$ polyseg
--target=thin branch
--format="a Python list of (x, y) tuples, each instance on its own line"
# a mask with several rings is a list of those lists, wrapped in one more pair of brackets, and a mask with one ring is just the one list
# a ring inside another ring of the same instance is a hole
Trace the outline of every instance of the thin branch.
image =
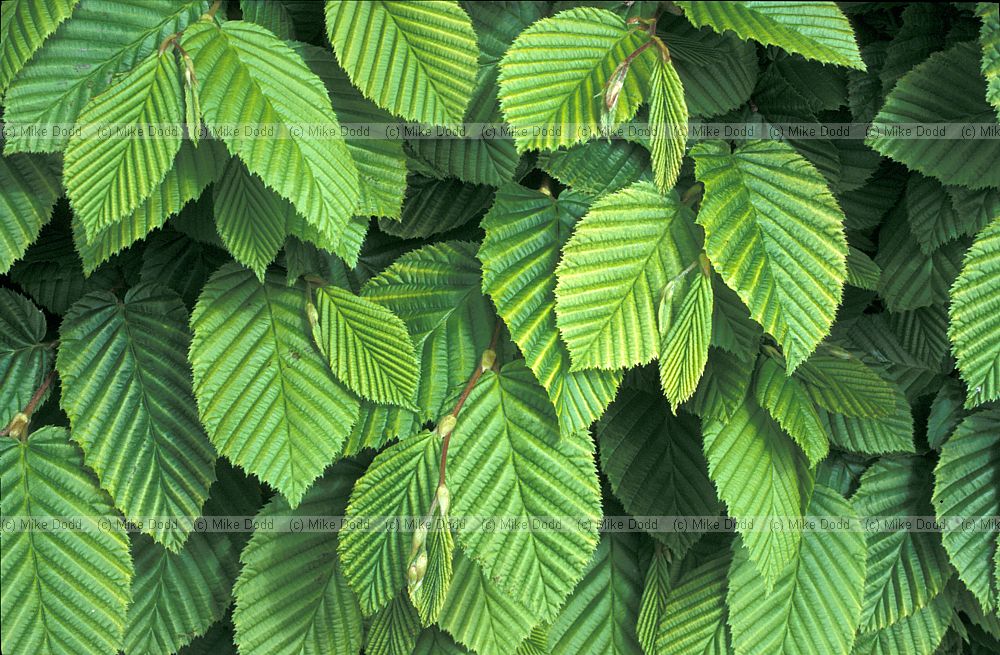
[(36, 390), (23, 411), (16, 414), (7, 427), (0, 431), (0, 436), (12, 435), (16, 438), (22, 438), (32, 415), (40, 402), (43, 396), (53, 381), (56, 371), (53, 369), (46, 377), (41, 384)]

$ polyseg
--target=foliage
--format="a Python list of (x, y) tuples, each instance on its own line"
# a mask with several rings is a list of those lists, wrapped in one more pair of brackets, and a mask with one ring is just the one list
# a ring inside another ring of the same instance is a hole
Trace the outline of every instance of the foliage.
[[(1000, 18), (995, 3), (920, 3), (572, 1), (9, 0), (0, 21), (0, 484), (0, 636), (3, 653), (190, 655), (199, 653), (373, 655), (970, 654), (1000, 652), (1000, 144)], [(914, 123), (973, 131), (912, 139)], [(705, 124), (745, 126), (755, 137), (712, 132)], [(826, 129), (835, 123), (869, 128), (844, 137)], [(781, 133), (789, 123), (818, 131)]]

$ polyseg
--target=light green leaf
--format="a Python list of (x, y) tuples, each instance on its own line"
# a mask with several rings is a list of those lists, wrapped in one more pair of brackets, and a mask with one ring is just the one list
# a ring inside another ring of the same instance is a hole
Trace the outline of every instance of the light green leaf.
[(843, 230), (844, 216), (819, 172), (784, 142), (761, 141), (746, 144), (733, 152), (722, 142), (703, 142), (692, 148), (698, 179), (706, 185), (705, 197), (697, 218), (706, 231), (705, 248), (714, 268), (750, 309), (751, 316), (776, 338), (784, 351), (789, 373), (805, 360), (831, 328), (846, 277), (847, 245)]
[(668, 283), (659, 304), (658, 323), (660, 338), (659, 368), (661, 388), (674, 409), (689, 399), (695, 392), (707, 362), (712, 329), (712, 320), (714, 300), (711, 275), (707, 268), (683, 274)]
[(419, 617), (405, 595), (399, 594), (388, 605), (375, 614), (368, 629), (365, 646), (365, 655), (409, 655), (413, 652), (418, 634), (421, 628)]
[(14, 0), (7, 5), (0, 21), (0, 32), (2, 44), (0, 48), (0, 97), (6, 91), (9, 84), (26, 63), (63, 21), (69, 17), (79, 0)]
[[(860, 628), (861, 632), (872, 632), (897, 623), (928, 605), (935, 596), (942, 592), (951, 574), (950, 566), (938, 532), (879, 529), (866, 529), (867, 559), (867, 572)], [(877, 517), (883, 520), (899, 517), (929, 516), (933, 514), (930, 499), (931, 470), (929, 462), (915, 456), (882, 457), (862, 475), (860, 487), (852, 499), (852, 504), (864, 526), (867, 517)]]
[(592, 368), (615, 369), (648, 362), (659, 354), (655, 305), (665, 284), (698, 258), (698, 245), (691, 211), (679, 202), (676, 193), (662, 196), (650, 182), (639, 182), (616, 193), (599, 199), (577, 225), (573, 235), (564, 247), (562, 259), (557, 269), (556, 305), (557, 323), (572, 358), (572, 370)]
[[(22, 530), (3, 534), (1, 559), (3, 587), (0, 633), (6, 650), (9, 646), (20, 652), (49, 653), (56, 655), (101, 655), (121, 649), (133, 567), (125, 532), (97, 530), (96, 526), (82, 530)], [(107, 495), (98, 487), (91, 473), (85, 469), (79, 449), (69, 441), (67, 430), (47, 426), (31, 434), (26, 441), (0, 438), (0, 477), (4, 491), (0, 505), (4, 517), (22, 516), (41, 521), (78, 516), (114, 516), (115, 512)]]
[(468, 529), (459, 528), (458, 539), (464, 550), (481, 565), (491, 580), (542, 620), (552, 620), (575, 584), (581, 578), (597, 542), (596, 523), (601, 514), (599, 486), (593, 456), (593, 445), (587, 432), (560, 435), (556, 418), (546, 395), (521, 360), (505, 365), (500, 373), (486, 372), (467, 399), (452, 439), (448, 482), (453, 498), (452, 515), (459, 517), (509, 517), (524, 521), (547, 517), (561, 517), (562, 531), (483, 530), (469, 524)]
[(135, 571), (126, 628), (124, 650), (127, 655), (170, 655), (204, 632), (221, 618), (232, 601), (232, 586), (239, 572), (239, 553), (249, 536), (248, 532), (227, 532), (228, 523), (213, 517), (248, 516), (256, 512), (260, 503), (259, 486), (221, 459), (216, 469), (217, 479), (210, 489), (203, 514), (207, 531), (194, 531), (179, 552), (170, 552), (143, 534), (132, 538), (132, 549)]
[(448, 594), (453, 577), (453, 563), (454, 541), (447, 518), (436, 513), (429, 523), (426, 549), (427, 557), (426, 571), (418, 582), (408, 581), (409, 598), (418, 612), (422, 625), (431, 625), (437, 621)]
[(889, 415), (895, 403), (895, 394), (892, 385), (860, 360), (841, 348), (825, 345), (814, 354), (795, 372), (816, 404), (828, 411), (861, 418), (877, 418)]
[(261, 284), (250, 272), (233, 263), (220, 268), (206, 284), (190, 319), (194, 335), (189, 354), (194, 376), (194, 389), (202, 422), (219, 453), (279, 490), (294, 508), (315, 479), (338, 453), (358, 414), (358, 400), (334, 378), (309, 336), (304, 287), (286, 285), (282, 275), (269, 274)]
[(403, 587), (412, 539), (412, 528), (404, 529), (403, 521), (423, 518), (429, 509), (437, 486), (440, 461), (441, 437), (435, 432), (425, 432), (396, 443), (380, 453), (355, 485), (346, 513), (348, 517), (366, 517), (368, 526), (345, 529), (340, 535), (339, 553), (345, 577), (358, 597), (362, 611), (370, 616), (389, 604)]
[[(729, 622), (738, 652), (756, 655), (772, 653), (830, 655), (849, 655), (860, 616), (865, 576), (865, 538), (863, 533), (849, 528), (832, 530), (804, 531), (797, 556), (781, 573), (772, 590), (768, 591), (762, 578), (742, 547), (737, 549), (730, 569), (728, 598)], [(818, 526), (821, 520), (856, 520), (856, 516), (847, 501), (835, 491), (817, 484), (807, 514)]]
[[(69, 136), (69, 125), (75, 123), (81, 111), (91, 98), (106, 89), (118, 73), (130, 70), (140, 61), (153, 53), (166, 36), (182, 30), (209, 8), (207, 0), (130, 0), (129, 11), (123, 13), (121, 3), (116, 0), (88, 0), (73, 12), (72, 20), (65, 21), (39, 51), (25, 65), (12, 82), (4, 99), (5, 119), (9, 126), (21, 128), (4, 145), (6, 155), (16, 152), (56, 152), (64, 150)], [(68, 128), (56, 136), (53, 132), (52, 125)]]
[(477, 564), (459, 550), (456, 554), (453, 581), (439, 620), (439, 625), (453, 636), (457, 642), (469, 648), (479, 655), (506, 655), (514, 651), (516, 645), (523, 642), (539, 619), (535, 613), (499, 588)]
[(209, 21), (200, 21), (184, 32), (183, 46), (193, 57), (199, 81), (199, 97), (207, 126), (213, 130), (228, 124), (254, 123), (273, 128), (282, 138), (248, 136), (245, 130), (224, 132), (222, 139), (231, 153), (239, 156), (264, 183), (293, 204), (298, 212), (330, 242), (338, 247), (336, 253), (353, 266), (357, 260), (357, 248), (343, 234), (359, 204), (357, 170), (343, 140), (339, 137), (313, 138), (304, 130), (289, 132), (287, 126), (322, 126), (323, 131), (339, 135), (340, 129), (323, 82), (309, 69), (297, 53), (267, 30), (244, 21), (229, 21), (220, 27)]
[(1000, 398), (1000, 216), (980, 233), (965, 256), (962, 270), (952, 287), (948, 335), (953, 347), (959, 371), (968, 388), (966, 406), (970, 408), (984, 402)]
[(344, 289), (332, 285), (317, 289), (318, 333), (314, 333), (332, 371), (345, 385), (360, 395), (378, 403), (409, 407), (412, 403), (419, 377), (418, 365), (412, 343), (402, 320), (383, 306), (369, 299), (359, 297)]
[(661, 57), (654, 66), (650, 80), (649, 103), (649, 122), (652, 133), (650, 139), (650, 147), (655, 183), (661, 193), (666, 193), (673, 188), (679, 175), (687, 139), (688, 109), (685, 101), (683, 85), (672, 62)]
[(0, 289), (0, 379), (4, 380), (0, 388), (0, 430), (8, 426), (15, 414), (24, 410), (35, 392), (41, 385), (51, 369), (54, 358), (51, 345), (43, 343), (47, 328), (45, 316), (29, 299), (9, 289)]
[[(71, 206), (91, 238), (136, 210), (163, 180), (181, 146), (181, 134), (169, 128), (180, 124), (182, 112), (178, 65), (172, 52), (150, 56), (85, 105), (78, 119), (85, 131), (74, 134), (69, 140), (65, 154), (64, 181)], [(110, 129), (116, 130), (137, 130), (121, 137), (109, 138), (100, 134), (90, 134), (85, 130)], [(167, 126), (163, 134), (146, 134), (144, 130), (163, 129), (158, 126)]]
[(860, 55), (851, 25), (835, 2), (796, 3), (743, 1), (722, 3), (697, 1), (675, 3), (683, 9), (687, 18), (697, 27), (708, 26), (720, 33), (730, 29), (744, 40), (752, 39), (767, 45), (775, 45), (789, 52), (799, 54), (808, 59), (835, 64), (864, 71), (866, 67)]
[(22, 257), (30, 244), (36, 240), (42, 227), (48, 222), (57, 199), (61, 194), (58, 163), (54, 158), (25, 155), (0, 156), (0, 274), (7, 273), (15, 261)]
[(754, 385), (755, 397), (759, 405), (767, 410), (770, 415), (796, 442), (802, 449), (812, 467), (825, 458), (829, 450), (829, 441), (823, 424), (811, 398), (802, 384), (794, 377), (786, 377), (783, 367), (773, 358), (765, 355), (759, 358)]
[(671, 588), (670, 571), (670, 563), (668, 551), (660, 547), (655, 547), (645, 576), (643, 590), (637, 620), (636, 635), (644, 653), (651, 655), (656, 652), (656, 641), (661, 622), (666, 618), (665, 610), (668, 597)]
[(444, 410), (445, 399), (464, 385), (490, 341), (495, 321), (490, 303), (482, 294), (479, 264), (475, 257), (475, 245), (463, 242), (445, 242), (429, 245), (403, 255), (381, 273), (368, 281), (360, 294), (386, 307), (403, 320), (418, 352), (421, 368), (416, 404), (420, 409), (420, 420), (437, 420)]
[(892, 132), (892, 128), (898, 124), (913, 124), (921, 123), (988, 124), (997, 121), (993, 109), (986, 101), (986, 83), (980, 72), (980, 64), (976, 46), (973, 42), (964, 42), (932, 55), (901, 78), (889, 94), (870, 128), (873, 136), (865, 140), (867, 144), (882, 154), (926, 175), (938, 178), (944, 184), (964, 185), (974, 189), (1000, 186), (1000, 168), (994, 165), (1000, 155), (1000, 142), (994, 139), (980, 138), (968, 139), (946, 138), (919, 139)]
[(640, 535), (632, 533), (607, 533), (601, 539), (585, 574), (552, 624), (548, 636), (551, 655), (643, 655), (636, 633), (643, 578), (640, 563), (640, 550), (643, 544)]
[[(143, 284), (130, 289), (121, 301), (110, 291), (92, 292), (73, 305), (61, 324), (57, 366), (62, 384), (61, 403), (72, 424), (72, 438), (82, 446), (85, 460), (128, 518), (181, 518), (199, 515), (214, 476), (215, 451), (198, 421), (185, 355), (190, 341), (187, 312), (177, 294), (159, 285)], [(142, 521), (143, 530), (170, 550), (176, 552), (187, 539), (189, 526), (181, 523)]]
[[(781, 430), (779, 426), (753, 400), (747, 399), (728, 422), (713, 421), (705, 423), (703, 429), (704, 445), (710, 476), (716, 484), (719, 496), (727, 505), (729, 515), (737, 519), (754, 517), (754, 521), (766, 521), (772, 517), (783, 520), (802, 516), (812, 492), (813, 476), (801, 451)], [(749, 529), (750, 522), (740, 532), (751, 561), (762, 576), (765, 588), (770, 589), (797, 553), (801, 536), (799, 531), (780, 529)]]
[[(235, 641), (243, 655), (300, 655), (304, 653), (357, 655), (362, 645), (362, 620), (358, 602), (342, 573), (343, 564), (337, 557), (337, 535), (331, 530), (321, 529), (313, 530), (305, 529), (300, 532), (259, 530), (255, 532), (240, 556), (242, 568), (233, 593), (236, 605), (233, 615), (236, 630)], [(306, 492), (298, 506), (292, 509), (285, 498), (276, 495), (255, 518), (262, 522), (280, 517), (307, 522), (310, 517), (335, 516), (343, 512), (353, 483), (363, 470), (357, 462), (346, 460), (337, 463)]]
[(90, 237), (81, 220), (75, 216), (72, 223), (74, 244), (82, 259), (85, 273), (90, 275), (105, 261), (155, 230), (164, 226), (170, 216), (178, 213), (189, 202), (201, 196), (206, 187), (219, 177), (226, 165), (228, 154), (221, 143), (213, 141), (204, 142), (198, 149), (185, 140), (181, 145), (173, 164), (161, 182), (139, 208), (129, 216)]
[[(672, 415), (660, 395), (653, 390), (624, 388), (594, 430), (600, 450), (601, 469), (608, 478), (615, 495), (630, 514), (637, 516), (712, 516), (718, 514), (719, 506), (700, 444), (700, 424), (689, 414)], [(693, 529), (689, 531), (652, 533), (654, 537), (667, 545), (672, 558), (679, 558), (700, 535)]]
[[(1000, 411), (993, 409), (972, 414), (963, 420), (943, 447), (936, 467), (933, 501), (939, 521), (962, 517), (980, 521), (1000, 515)], [(954, 528), (945, 530), (942, 535), (943, 544), (961, 579), (987, 612), (997, 608), (1000, 579), (996, 575), (993, 564), (998, 545), (997, 532)]]
[(347, 2), (334, 0), (326, 3), (327, 32), (339, 62), (359, 89), (379, 106), (406, 119), (423, 123), (444, 124), (461, 122), (476, 81), (478, 50), (471, 20), (457, 2), (442, 0), (434, 2)]
[(654, 653), (666, 655), (724, 655), (731, 652), (726, 603), (727, 572), (730, 566), (730, 554), (726, 549), (683, 574), (669, 591), (663, 615), (664, 619), (660, 625)]
[(621, 377), (617, 373), (597, 370), (570, 371), (570, 354), (558, 335), (555, 310), (556, 268), (560, 250), (586, 206), (576, 194), (566, 190), (558, 200), (545, 193), (511, 184), (499, 189), (493, 207), (480, 223), (486, 234), (479, 252), (483, 267), (483, 290), (490, 295), (532, 371), (545, 389), (556, 411), (562, 433), (569, 433), (586, 428), (601, 415), (614, 395)]
[(981, 2), (976, 5), (976, 13), (982, 21), (982, 25), (980, 33), (980, 44), (982, 52), (981, 61), (981, 71), (987, 82), (986, 99), (995, 109), (1000, 118), (1000, 10), (994, 3), (986, 2)]
[[(579, 6), (535, 22), (518, 36), (502, 60), (500, 70), (500, 102), (505, 119), (515, 129), (514, 138), (519, 151), (534, 149), (549, 150), (582, 142), (598, 135), (605, 111), (605, 87), (610, 83), (617, 67), (650, 37), (641, 31), (630, 29), (623, 18), (607, 10)], [(613, 124), (623, 122), (633, 117), (642, 100), (642, 91), (651, 75), (656, 53), (647, 50), (632, 61), (622, 82), (616, 105), (610, 109)]]

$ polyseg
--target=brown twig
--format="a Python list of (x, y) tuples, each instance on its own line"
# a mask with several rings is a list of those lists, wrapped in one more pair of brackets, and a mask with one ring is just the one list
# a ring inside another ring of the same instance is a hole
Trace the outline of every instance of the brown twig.
[(53, 369), (46, 377), (41, 384), (36, 390), (23, 411), (16, 414), (9, 424), (0, 432), (0, 436), (12, 435), (16, 438), (22, 438), (25, 432), (29, 421), (45, 393), (53, 381), (56, 371)]

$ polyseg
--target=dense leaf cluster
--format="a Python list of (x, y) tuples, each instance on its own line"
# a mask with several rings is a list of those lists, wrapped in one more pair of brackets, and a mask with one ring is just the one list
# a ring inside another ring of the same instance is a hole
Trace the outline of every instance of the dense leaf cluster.
[[(1000, 551), (996, 523), (970, 529), (945, 518), (1000, 518), (1000, 19), (994, 3), (565, 2), (210, 0), (12, 0), (2, 6), (0, 66), (4, 138), (0, 172), (0, 452), (3, 652), (13, 653), (487, 655), (776, 653), (834, 655), (1000, 652)], [(687, 138), (697, 121), (750, 126), (868, 124), (867, 138)], [(110, 516), (116, 528), (23, 530), (20, 520)], [(974, 138), (909, 138), (898, 128), (919, 123), (972, 126)], [(604, 515), (689, 519), (616, 531), (599, 529)], [(504, 124), (490, 138), (432, 136), (463, 125)], [(204, 530), (206, 519), (253, 516), (253, 530)], [(343, 529), (301, 529), (310, 517), (341, 517)], [(900, 529), (912, 517), (938, 518), (939, 530)], [(113, 139), (89, 129), (101, 124), (124, 128)], [(832, 521), (835, 529), (801, 530), (809, 521)], [(340, 127), (389, 126), (364, 135)]]

